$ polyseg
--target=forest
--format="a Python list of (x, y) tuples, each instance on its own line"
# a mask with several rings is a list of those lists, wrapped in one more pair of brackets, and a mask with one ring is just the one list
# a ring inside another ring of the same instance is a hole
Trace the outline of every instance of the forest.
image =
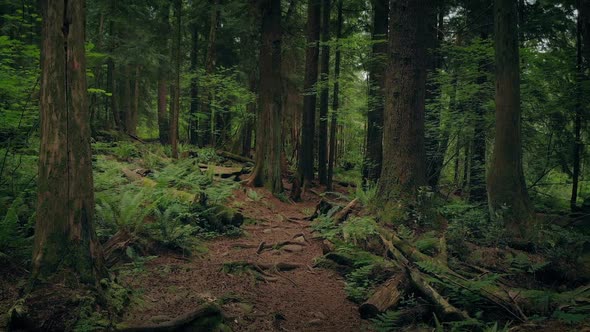
[(590, 129), (590, 0), (0, 0), (0, 331), (439, 331), (526, 332), (590, 331), (590, 168)]

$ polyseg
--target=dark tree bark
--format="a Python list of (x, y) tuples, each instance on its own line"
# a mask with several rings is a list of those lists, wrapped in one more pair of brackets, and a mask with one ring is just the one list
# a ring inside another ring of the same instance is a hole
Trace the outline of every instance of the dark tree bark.
[(175, 69), (174, 71), (175, 77), (172, 91), (174, 92), (171, 96), (173, 99), (173, 107), (171, 107), (170, 122), (170, 142), (172, 149), (172, 158), (178, 158), (178, 133), (179, 121), (180, 99), (180, 80), (181, 58), (181, 31), (182, 9), (182, 0), (175, 0), (176, 30), (175, 42), (173, 54), (173, 60), (175, 64)]
[(109, 59), (107, 62), (107, 82), (108, 80), (107, 92), (111, 94), (110, 98), (111, 104), (111, 111), (115, 128), (115, 129), (120, 130), (122, 129), (120, 118), (118, 106), (118, 97), (116, 79), (115, 68), (115, 64), (113, 59)]
[(259, 58), (260, 78), (259, 101), (259, 110), (257, 120), (257, 130), (255, 167), (249, 180), (250, 185), (266, 187), (275, 194), (283, 192), (281, 165), (282, 141), (281, 123), (282, 109), (281, 55), (281, 0), (262, 0), (260, 4), (262, 27), (261, 42)]
[(329, 100), (329, 77), (330, 55), (330, 48), (328, 44), (330, 40), (330, 24), (331, 0), (322, 0), (322, 15), (321, 38), (322, 43), (321, 52), (321, 72), (320, 76), (321, 80), (320, 107), (319, 117), (318, 158), (318, 176), (320, 184), (327, 184), (328, 145), (328, 122)]
[(576, 4), (578, 11), (576, 40), (577, 48), (577, 99), (575, 108), (574, 125), (574, 131), (573, 164), (572, 189), (570, 203), (570, 207), (573, 212), (577, 209), (577, 205), (579, 182), (581, 166), (581, 156), (583, 153), (582, 130), (584, 119), (585, 110), (583, 98), (585, 94), (584, 87), (588, 79), (586, 71), (589, 67), (590, 51), (590, 0), (577, 0)]
[(320, 31), (321, 5), (320, 0), (308, 0), (307, 40), (306, 57), (304, 84), (304, 99), (302, 123), (298, 170), (299, 180), (305, 187), (310, 186), (314, 178), (314, 152), (316, 101), (317, 93), (315, 90), (318, 77), (319, 43)]
[(423, 17), (430, 15), (432, 8), (431, 2), (426, 0), (391, 0), (389, 15), (389, 63), (385, 87), (385, 100), (383, 154), (382, 172), (378, 184), (379, 199), (383, 204), (384, 209), (395, 201), (409, 202), (414, 201), (417, 197), (419, 187), (426, 185), (426, 159), (424, 141), (425, 131), (424, 127), (425, 91), (426, 82), (428, 23)]
[(122, 95), (125, 108), (123, 113), (124, 115), (122, 121), (124, 124), (125, 133), (130, 134), (134, 131), (133, 126), (133, 100), (132, 89), (131, 85), (132, 81), (131, 65), (127, 64), (124, 68), (124, 90)]
[[(341, 55), (340, 44), (337, 45), (335, 57), (335, 67), (333, 95), (332, 112), (330, 128), (330, 141), (329, 152), (328, 169), (327, 190), (330, 191), (333, 189), (333, 177), (337, 144), (337, 137), (336, 137), (338, 113), (339, 107), (339, 83), (341, 67)], [(342, 35), (343, 16), (342, 9), (342, 0), (338, 0), (338, 12), (337, 25), (336, 39), (339, 44)]]
[[(198, 95), (198, 79), (196, 76), (191, 79), (191, 88), (190, 93), (191, 99), (190, 108), (189, 129), (190, 142), (193, 146), (198, 144), (198, 120), (197, 120), (199, 104)], [(191, 74), (196, 75), (198, 68), (198, 52), (199, 42), (198, 25), (195, 23), (193, 23), (191, 28), (192, 38), (192, 45), (190, 57), (191, 64), (190, 68)]]
[[(218, 26), (219, 16), (220, 15), (219, 8), (220, 0), (213, 0), (210, 18), (210, 26), (205, 65), (205, 74), (208, 75), (212, 74), (215, 68), (216, 56), (216, 49), (215, 45)], [(206, 146), (215, 144), (212, 130), (211, 129), (212, 114), (211, 101), (211, 93), (208, 91), (204, 91), (204, 100), (201, 105), (201, 109), (202, 117), (199, 122), (200, 140), (200, 146)]]
[[(251, 152), (252, 148), (252, 144), (254, 121), (256, 117), (257, 110), (257, 106), (258, 106), (256, 101), (252, 101), (247, 107), (247, 117), (240, 126), (240, 131), (234, 150), (236, 154), (246, 157), (250, 157)], [(258, 95), (258, 83), (257, 70), (252, 70), (249, 76), (249, 88), (251, 93)], [(284, 142), (284, 138), (282, 141)]]
[(373, 20), (372, 37), (373, 43), (371, 57), (369, 65), (369, 88), (367, 122), (367, 127), (366, 148), (362, 172), (364, 182), (376, 183), (381, 174), (381, 170), (383, 147), (383, 123), (384, 101), (384, 90), (385, 80), (383, 75), (386, 70), (388, 24), (389, 0), (372, 0), (373, 10)]
[(130, 115), (130, 120), (129, 118), (127, 129), (129, 134), (133, 136), (137, 136), (137, 128), (139, 116), (139, 110), (140, 90), (141, 70), (139, 65), (136, 65), (135, 68), (134, 89), (133, 96), (133, 104), (132, 111)]
[(42, 35), (42, 77), (40, 94), (41, 120), (38, 191), (34, 248), (32, 262), (33, 280), (45, 280), (60, 275), (60, 279), (71, 277), (89, 285), (98, 285), (99, 280), (106, 275), (101, 248), (96, 238), (94, 227), (94, 201), (89, 119), (87, 97), (85, 47), (85, 1), (55, 1), (41, 1), (43, 22)]
[(496, 113), (495, 143), (491, 165), (487, 183), (491, 216), (500, 215), (506, 224), (507, 229), (517, 238), (526, 238), (531, 231), (530, 225), (533, 220), (533, 210), (526, 187), (522, 164), (520, 94), (520, 79), (517, 16), (516, 2), (509, 0), (495, 0), (495, 46), (496, 68)]
[[(157, 98), (158, 108), (158, 116), (159, 140), (161, 144), (169, 144), (170, 140), (169, 129), (169, 124), (167, 112), (167, 94), (168, 78), (167, 71), (168, 73), (167, 65), (165, 60), (161, 60), (158, 70), (158, 94)], [(168, 37), (170, 28), (169, 15), (170, 9), (169, 4), (164, 4), (161, 9), (162, 11), (161, 29), (166, 39), (163, 43), (165, 46), (163, 52), (168, 46)]]

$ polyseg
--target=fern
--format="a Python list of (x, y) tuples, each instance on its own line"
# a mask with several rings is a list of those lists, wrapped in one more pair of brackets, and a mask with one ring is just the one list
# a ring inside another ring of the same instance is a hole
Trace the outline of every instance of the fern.
[(401, 314), (397, 311), (393, 310), (389, 310), (379, 315), (375, 318), (371, 320), (373, 324), (374, 329), (378, 332), (388, 332), (399, 331), (399, 322)]

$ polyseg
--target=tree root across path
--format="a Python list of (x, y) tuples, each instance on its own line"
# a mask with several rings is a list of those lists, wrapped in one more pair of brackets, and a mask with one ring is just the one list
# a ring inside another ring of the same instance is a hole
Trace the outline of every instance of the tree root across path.
[(236, 262), (228, 262), (223, 264), (223, 271), (229, 274), (243, 272), (249, 273), (257, 279), (267, 282), (273, 282), (278, 280), (277, 276), (281, 277), (296, 285), (293, 281), (281, 273), (281, 272), (294, 270), (300, 268), (307, 267), (301, 264), (286, 262), (270, 263), (272, 264), (264, 263), (258, 263), (243, 261), (238, 261)]
[(192, 311), (169, 321), (157, 324), (136, 326), (125, 326), (125, 324), (119, 324), (115, 331), (126, 332), (157, 332), (180, 331), (187, 330), (196, 331), (206, 329), (207, 324), (211, 324), (211, 322), (200, 322), (207, 319), (223, 319), (223, 315), (221, 310), (217, 305), (210, 303), (203, 305)]

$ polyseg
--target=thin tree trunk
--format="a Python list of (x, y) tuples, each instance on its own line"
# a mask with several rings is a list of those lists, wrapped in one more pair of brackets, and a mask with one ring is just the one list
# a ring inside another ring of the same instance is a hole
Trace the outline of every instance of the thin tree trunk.
[(376, 183), (381, 174), (383, 147), (383, 127), (384, 105), (384, 92), (385, 80), (384, 75), (386, 67), (388, 28), (389, 0), (371, 0), (373, 7), (373, 18), (372, 39), (373, 43), (371, 57), (369, 65), (369, 70), (368, 81), (369, 79), (366, 147), (362, 173), (364, 182)]
[(141, 70), (139, 65), (136, 65), (135, 70), (134, 88), (134, 92), (133, 107), (130, 121), (130, 125), (128, 128), (128, 132), (130, 135), (137, 136), (137, 130), (139, 115), (140, 91)]
[[(213, 0), (210, 18), (210, 27), (205, 65), (205, 75), (211, 75), (215, 69), (216, 53), (215, 42), (216, 44), (216, 35), (218, 27), (219, 11), (220, 0)], [(200, 146), (207, 146), (215, 143), (212, 130), (211, 129), (211, 123), (213, 114), (211, 106), (211, 100), (212, 96), (211, 92), (205, 89), (204, 94), (204, 100), (201, 106), (202, 116), (199, 123), (200, 129)]]
[(125, 107), (123, 120), (125, 129), (125, 133), (130, 134), (134, 130), (132, 129), (133, 123), (133, 101), (131, 84), (132, 78), (131, 69), (131, 65), (127, 64), (129, 65), (125, 65), (124, 74), (124, 85), (123, 100)]
[(173, 60), (175, 63), (175, 71), (174, 69), (175, 79), (173, 85), (174, 86), (172, 97), (174, 101), (171, 109), (170, 124), (170, 142), (172, 149), (172, 158), (178, 158), (178, 136), (180, 101), (180, 79), (181, 57), (181, 31), (182, 9), (182, 0), (175, 0), (175, 12), (177, 24), (176, 31), (176, 40), (173, 55)]
[(275, 195), (283, 192), (281, 165), (282, 141), (282, 124), (281, 120), (282, 112), (281, 52), (281, 40), (282, 36), (281, 25), (281, 0), (263, 0), (260, 4), (262, 26), (261, 47), (259, 55), (260, 80), (259, 99), (259, 111), (257, 119), (257, 130), (255, 167), (249, 180), (250, 185), (263, 186), (269, 189)]
[(320, 184), (327, 184), (328, 140), (328, 121), (329, 99), (329, 82), (330, 48), (328, 44), (330, 40), (330, 24), (331, 0), (322, 0), (322, 17), (321, 38), (322, 42), (321, 55), (321, 81), (319, 130), (319, 134), (318, 141), (319, 145), (318, 150), (318, 176)]
[(517, 238), (527, 238), (531, 231), (530, 225), (533, 220), (533, 210), (526, 187), (522, 164), (520, 94), (520, 76), (516, 3), (511, 0), (495, 0), (495, 43), (496, 65), (496, 115), (495, 144), (492, 161), (487, 183), (488, 189), (490, 211), (492, 216), (501, 216), (505, 223), (508, 230)]
[(308, 6), (307, 37), (306, 60), (304, 80), (304, 99), (302, 123), (301, 134), (301, 141), (299, 157), (298, 173), (299, 181), (304, 187), (311, 186), (314, 176), (314, 150), (316, 101), (317, 93), (315, 90), (318, 76), (319, 45), (321, 10), (321, 0), (308, 0)]
[(195, 23), (193, 23), (192, 28), (192, 34), (191, 63), (190, 70), (192, 75), (196, 75), (191, 80), (191, 89), (190, 93), (191, 97), (190, 110), (189, 125), (189, 129), (190, 142), (193, 146), (198, 144), (198, 110), (199, 106), (198, 93), (198, 78), (196, 77), (198, 68), (198, 49), (199, 43), (198, 25)]
[(337, 137), (336, 137), (338, 113), (339, 107), (339, 83), (341, 67), (341, 57), (340, 40), (342, 36), (343, 15), (342, 10), (342, 4), (343, 0), (338, 0), (338, 13), (336, 37), (337, 43), (335, 58), (335, 70), (334, 79), (335, 79), (333, 91), (333, 98), (331, 122), (330, 127), (330, 141), (329, 152), (328, 169), (327, 190), (329, 191), (333, 190), (333, 178), (337, 145)]
[(38, 189), (35, 236), (32, 264), (33, 280), (47, 280), (59, 275), (59, 282), (64, 282), (64, 276), (72, 281), (95, 285), (106, 275), (101, 246), (96, 238), (94, 226), (94, 201), (89, 119), (87, 97), (85, 47), (85, 6), (84, 1), (56, 1), (41, 1), (43, 20), (42, 34), (43, 38), (41, 58), (42, 76), (40, 95), (41, 119)]
[(389, 18), (389, 63), (387, 77), (385, 85), (385, 100), (383, 154), (382, 172), (378, 185), (379, 199), (385, 209), (400, 200), (405, 204), (416, 200), (419, 188), (427, 184), (426, 179), (426, 159), (424, 141), (425, 130), (424, 126), (425, 92), (426, 82), (428, 21), (423, 19), (424, 16), (428, 17), (432, 9), (432, 4), (426, 0), (392, 0)]
[[(158, 71), (158, 96), (157, 94), (158, 114), (159, 140), (162, 145), (169, 144), (170, 140), (169, 129), (169, 124), (167, 112), (167, 96), (168, 92), (167, 90), (168, 82), (167, 67), (165, 59), (160, 61)], [(169, 4), (164, 4), (161, 9), (162, 11), (161, 28), (165, 36), (168, 36), (170, 28), (169, 15), (170, 9)], [(163, 42), (164, 46), (162, 50), (163, 51), (167, 50), (169, 43), (167, 38)]]

